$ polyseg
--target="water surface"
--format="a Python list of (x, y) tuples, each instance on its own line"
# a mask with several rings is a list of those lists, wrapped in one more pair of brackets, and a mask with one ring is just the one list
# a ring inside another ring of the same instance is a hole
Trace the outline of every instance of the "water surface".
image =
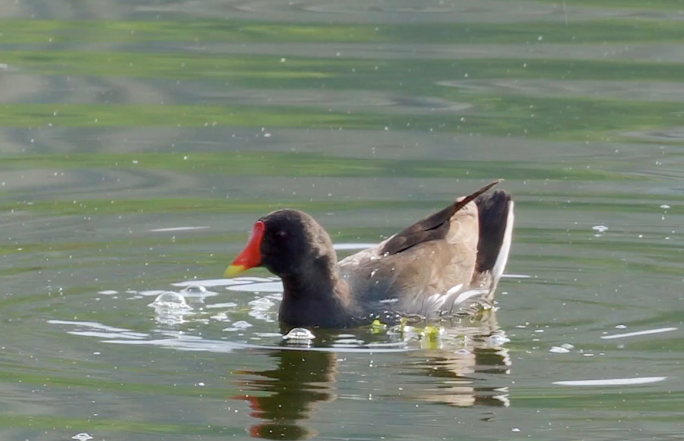
[[(679, 1), (352, 1), (343, 2), (91, 1), (0, 1), (0, 309), (0, 423), (0, 438), (25, 440), (114, 439), (149, 440), (236, 439), (423, 439), (663, 440), (681, 437), (684, 403), (682, 325), (684, 305), (684, 107), (682, 5)], [(516, 227), (508, 274), (499, 286), (497, 310), (478, 318), (443, 323), (441, 330), (366, 328), (341, 332), (315, 331), (315, 340), (283, 340), (277, 321), (280, 283), (261, 269), (233, 281), (219, 277), (242, 247), (255, 218), (285, 205), (310, 211), (329, 231), (342, 257), (364, 244), (372, 244), (497, 177), (516, 199)], [(163, 291), (184, 295), (188, 308), (150, 307)]]

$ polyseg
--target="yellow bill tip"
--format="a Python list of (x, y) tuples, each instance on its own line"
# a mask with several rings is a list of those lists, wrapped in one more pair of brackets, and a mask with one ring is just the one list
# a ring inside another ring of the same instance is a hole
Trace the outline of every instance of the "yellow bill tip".
[(246, 270), (247, 269), (245, 266), (241, 265), (230, 265), (226, 270), (224, 274), (225, 277), (230, 278), (234, 277), (240, 274)]

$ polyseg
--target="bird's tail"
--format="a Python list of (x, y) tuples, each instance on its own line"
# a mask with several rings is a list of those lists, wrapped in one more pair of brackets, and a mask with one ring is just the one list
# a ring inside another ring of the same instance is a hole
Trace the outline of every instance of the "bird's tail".
[(510, 194), (503, 190), (497, 190), (487, 194), (480, 195), (475, 201), (478, 208), (479, 220), (479, 231), (478, 254), (474, 278), (472, 286), (480, 286), (489, 290), (487, 296), (491, 299), (506, 266), (511, 245), (514, 220), (514, 203)]

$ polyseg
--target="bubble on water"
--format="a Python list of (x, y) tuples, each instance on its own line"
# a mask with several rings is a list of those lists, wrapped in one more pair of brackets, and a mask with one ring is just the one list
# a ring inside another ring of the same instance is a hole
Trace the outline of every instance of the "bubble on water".
[(664, 204), (659, 207), (662, 209), (669, 209), (671, 208), (670, 205)]
[(203, 293), (207, 291), (207, 289), (203, 286), (199, 284), (192, 284), (187, 286), (180, 292), (195, 293)]
[(510, 341), (505, 335), (497, 334), (495, 334), (488, 337), (488, 341), (489, 345), (494, 347), (501, 346)]
[(173, 292), (164, 292), (158, 296), (151, 304), (147, 305), (156, 308), (154, 309), (171, 310), (190, 310), (193, 308), (188, 305), (185, 299), (181, 294)]
[(305, 328), (294, 328), (285, 335), (283, 337), (284, 340), (297, 341), (309, 341), (315, 339), (315, 335), (309, 330)]
[(80, 441), (86, 441), (92, 439), (93, 439), (93, 437), (87, 433), (79, 433), (71, 437), (74, 439)]
[(569, 349), (574, 349), (574, 345), (566, 343), (562, 344), (561, 343), (560, 347), (566, 349), (571, 350)]
[(234, 323), (232, 327), (228, 328), (224, 328), (223, 331), (233, 332), (237, 331), (241, 331), (253, 326), (251, 323), (244, 321), (239, 321)]
[(251, 317), (268, 322), (274, 322), (276, 315), (276, 310), (273, 308), (275, 304), (271, 299), (264, 297), (253, 300), (248, 303), (251, 307), (250, 311), (248, 313)]
[(568, 353), (570, 352), (569, 349), (557, 346), (554, 346), (550, 348), (549, 352), (554, 353), (560, 353), (558, 354), (564, 353)]
[(253, 306), (253, 309), (257, 309), (264, 310), (268, 309), (274, 305), (274, 302), (273, 302), (269, 299), (265, 297), (253, 300), (248, 303), (249, 305)]

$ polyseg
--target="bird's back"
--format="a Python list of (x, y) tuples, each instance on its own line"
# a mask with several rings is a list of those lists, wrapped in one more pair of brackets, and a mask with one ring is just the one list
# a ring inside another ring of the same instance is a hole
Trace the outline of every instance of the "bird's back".
[(350, 293), (357, 303), (364, 306), (369, 314), (389, 310), (411, 315), (430, 317), (452, 312), (459, 308), (462, 301), (489, 298), (501, 274), (491, 272), (502, 249), (508, 254), (504, 233), (508, 231), (508, 246), (512, 224), (512, 204), (509, 193), (500, 190), (487, 195), (483, 194), (492, 184), (471, 195), (460, 198), (443, 210), (428, 217), (373, 247), (343, 259), (338, 265), (340, 272), (349, 285)]

